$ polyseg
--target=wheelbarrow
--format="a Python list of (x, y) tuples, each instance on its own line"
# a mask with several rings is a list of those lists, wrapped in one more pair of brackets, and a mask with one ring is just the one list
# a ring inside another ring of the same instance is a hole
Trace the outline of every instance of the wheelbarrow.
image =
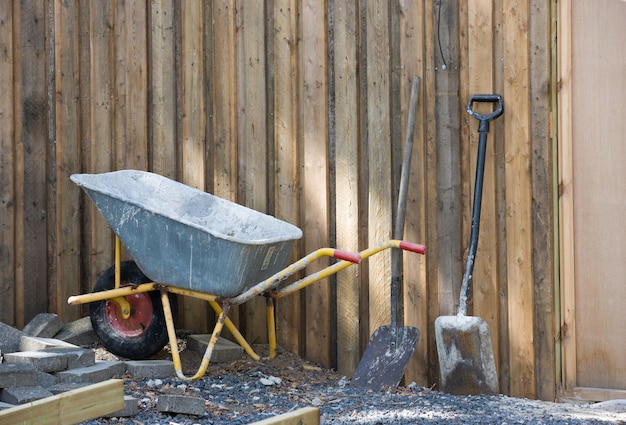
[[(395, 248), (424, 254), (426, 248), (421, 244), (391, 239), (357, 253), (331, 248), (320, 248), (288, 266), (288, 259), (295, 241), (303, 235), (299, 228), (278, 219), (153, 173), (133, 169), (98, 174), (73, 174), (70, 179), (87, 193), (115, 234), (115, 264), (99, 277), (92, 293), (69, 297), (68, 303), (72, 305), (90, 303), (90, 316), (94, 331), (105, 347), (115, 354), (128, 358), (147, 358), (157, 353), (169, 342), (176, 375), (181, 379), (194, 380), (204, 376), (219, 336), (225, 326), (250, 357), (256, 360), (260, 359), (227, 315), (231, 306), (242, 304), (259, 295), (267, 298), (267, 324), (270, 359), (276, 356), (276, 340), (274, 316), (274, 300), (289, 295), (386, 249)], [(177, 294), (207, 301), (218, 317), (197, 373), (190, 377), (183, 375), (174, 322)], [(323, 257), (333, 257), (340, 261), (287, 285), (280, 286), (287, 279)], [(122, 244), (133, 259), (121, 262)]]

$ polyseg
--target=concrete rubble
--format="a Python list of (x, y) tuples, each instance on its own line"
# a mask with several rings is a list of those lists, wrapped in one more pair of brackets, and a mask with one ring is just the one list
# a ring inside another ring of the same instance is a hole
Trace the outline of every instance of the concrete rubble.
[[(97, 342), (88, 317), (65, 325), (56, 314), (44, 313), (38, 315), (21, 330), (0, 322), (0, 411), (57, 394), (114, 378), (131, 377), (135, 379), (174, 378), (175, 372), (173, 362), (168, 360), (114, 361), (104, 361), (96, 360), (96, 352), (92, 348)], [(163, 394), (158, 401), (159, 411), (199, 415), (205, 414), (204, 399), (180, 395), (167, 395)], [(132, 416), (138, 412), (138, 399), (125, 395), (125, 408), (121, 411), (113, 413), (108, 417)], [(224, 357), (231, 359), (242, 352), (242, 348), (230, 342), (225, 348), (229, 353)], [(203, 348), (202, 344), (198, 342), (198, 349)]]

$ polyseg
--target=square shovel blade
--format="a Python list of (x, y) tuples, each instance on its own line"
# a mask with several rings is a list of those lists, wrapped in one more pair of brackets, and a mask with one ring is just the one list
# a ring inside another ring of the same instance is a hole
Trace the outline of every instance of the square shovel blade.
[(351, 387), (374, 389), (380, 389), (384, 386), (397, 387), (415, 350), (420, 334), (418, 328), (405, 326), (401, 327), (381, 326), (374, 332), (369, 341), (368, 345), (351, 381)]
[(498, 394), (498, 383), (490, 336), (487, 323), (481, 317), (458, 315), (456, 316), (440, 316), (435, 321), (435, 335), (440, 368), (441, 390), (447, 393), (458, 395)]

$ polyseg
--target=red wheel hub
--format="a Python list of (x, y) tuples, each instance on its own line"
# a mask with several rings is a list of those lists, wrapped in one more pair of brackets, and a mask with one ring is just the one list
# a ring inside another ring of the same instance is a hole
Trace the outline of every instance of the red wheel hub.
[(113, 330), (126, 337), (136, 337), (142, 335), (149, 328), (153, 315), (153, 306), (150, 296), (146, 293), (139, 293), (125, 297), (131, 307), (131, 313), (129, 318), (125, 319), (120, 308), (115, 302), (106, 301), (106, 319)]

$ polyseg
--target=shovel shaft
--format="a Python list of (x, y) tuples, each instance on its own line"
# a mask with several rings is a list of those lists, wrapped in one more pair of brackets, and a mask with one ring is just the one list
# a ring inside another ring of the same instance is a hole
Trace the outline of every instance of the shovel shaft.
[[(489, 122), (502, 115), (504, 109), (501, 95), (473, 95), (467, 106), (468, 113), (479, 121), (479, 144), (478, 149), (473, 202), (470, 241), (470, 243), (462, 282), (458, 315), (465, 315), (467, 311), (467, 301), (470, 294), (474, 264), (477, 249), (479, 234), (483, 181), (487, 138), (489, 130)], [(473, 102), (480, 102), (497, 103), (498, 105), (494, 111), (488, 114), (480, 114), (473, 110)]]

